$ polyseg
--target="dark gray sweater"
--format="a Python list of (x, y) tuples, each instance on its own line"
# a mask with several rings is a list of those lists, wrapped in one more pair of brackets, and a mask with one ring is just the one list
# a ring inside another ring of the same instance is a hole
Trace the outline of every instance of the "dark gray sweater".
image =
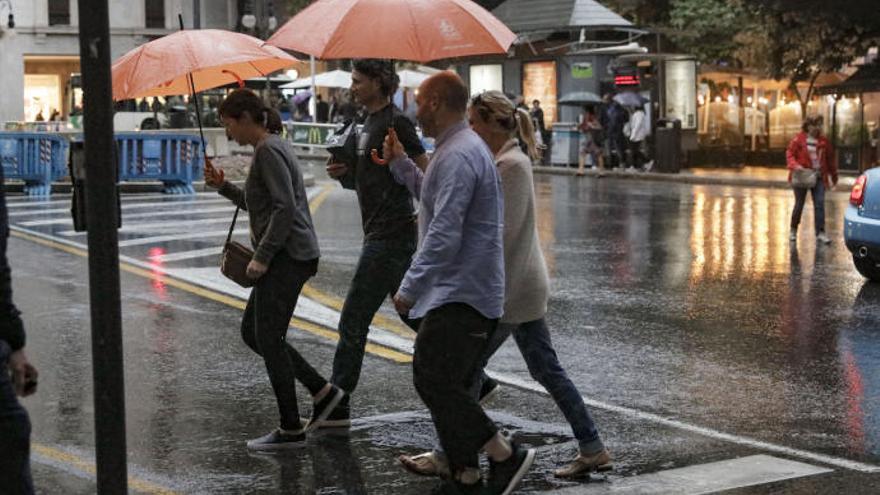
[[(25, 346), (25, 333), (20, 314), (12, 300), (11, 274), (6, 254), (7, 242), (9, 234), (7, 210), (5, 200), (5, 192), (2, 166), (0, 169), (0, 340), (6, 341), (12, 351), (16, 351)], [(0, 372), (5, 372), (5, 369)]]
[(254, 260), (269, 265), (276, 253), (283, 248), (295, 260), (306, 261), (319, 258), (320, 253), (306, 194), (302, 174), (291, 146), (278, 135), (268, 135), (256, 148), (249, 172), (243, 190), (228, 182), (219, 189), (220, 193), (248, 212), (250, 221), (251, 241), (255, 249)]

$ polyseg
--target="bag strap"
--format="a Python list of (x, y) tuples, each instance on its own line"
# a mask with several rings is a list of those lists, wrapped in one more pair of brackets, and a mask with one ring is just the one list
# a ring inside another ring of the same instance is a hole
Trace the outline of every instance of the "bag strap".
[(226, 241), (226, 245), (230, 242), (231, 238), (240, 208), (241, 207), (237, 207), (232, 221)]

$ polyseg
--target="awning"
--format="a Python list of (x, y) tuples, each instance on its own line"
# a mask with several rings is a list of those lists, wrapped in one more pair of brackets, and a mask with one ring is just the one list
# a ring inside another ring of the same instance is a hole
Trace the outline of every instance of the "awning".
[(880, 92), (880, 62), (862, 66), (850, 77), (842, 83), (825, 86), (816, 90), (819, 95), (837, 94), (846, 94), (876, 92)]

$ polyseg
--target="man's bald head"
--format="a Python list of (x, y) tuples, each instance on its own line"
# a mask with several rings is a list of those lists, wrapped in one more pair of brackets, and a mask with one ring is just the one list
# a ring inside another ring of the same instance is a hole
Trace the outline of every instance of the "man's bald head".
[(468, 88), (457, 74), (451, 71), (444, 71), (433, 75), (424, 81), (420, 88), (420, 93), (429, 98), (436, 98), (441, 105), (444, 106), (447, 111), (464, 115), (466, 113), (469, 96)]

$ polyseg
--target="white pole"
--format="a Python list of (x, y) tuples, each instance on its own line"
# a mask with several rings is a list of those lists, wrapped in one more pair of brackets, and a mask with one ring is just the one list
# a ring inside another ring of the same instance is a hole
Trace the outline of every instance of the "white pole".
[(751, 138), (751, 150), (756, 151), (757, 128), (756, 127), (757, 123), (756, 119), (759, 106), (758, 103), (758, 81), (755, 81), (753, 91), (753, 101), (751, 107), (752, 114), (751, 117), (751, 129), (752, 133)]
[(310, 61), (311, 81), (310, 90), (312, 94), (309, 105), (309, 112), (313, 119), (313, 122), (316, 121), (316, 88), (315, 81), (316, 63), (314, 55), (310, 55)]

